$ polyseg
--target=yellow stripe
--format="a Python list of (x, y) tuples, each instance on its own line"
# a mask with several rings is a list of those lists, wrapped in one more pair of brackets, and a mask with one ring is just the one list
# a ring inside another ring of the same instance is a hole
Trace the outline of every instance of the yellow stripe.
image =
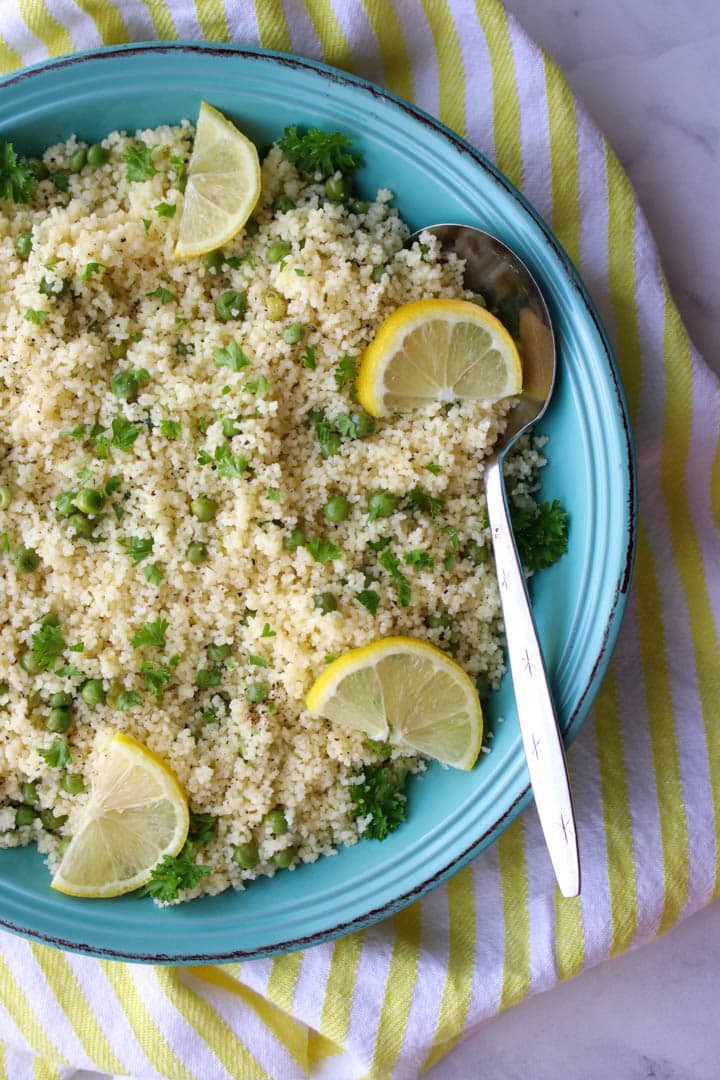
[(162, 0), (142, 0), (148, 11), (152, 20), (157, 37), (161, 40), (173, 40), (179, 38), (171, 12), (167, 4)]
[(262, 47), (279, 51), (288, 52), (292, 50), (290, 35), (281, 0), (255, 0), (255, 11), (260, 43)]
[(45, 46), (50, 57), (55, 57), (73, 52), (73, 45), (69, 34), (63, 25), (53, 17), (42, 0), (17, 0), (19, 11), (28, 28)]
[(553, 62), (546, 56), (544, 60), (550, 148), (553, 205), (552, 222), (553, 229), (573, 261), (578, 265), (580, 261), (580, 218), (579, 195), (578, 140), (574, 100), (568, 84)]
[(218, 1060), (231, 1076), (244, 1080), (269, 1080), (268, 1075), (245, 1046), (203, 997), (193, 990), (181, 980), (178, 969), (170, 967), (155, 967), (155, 971), (158, 982), (172, 1005), (207, 1044)]
[[(272, 1034), (298, 1063), (303, 1070), (307, 1073), (309, 1055), (307, 1027), (252, 989), (237, 981), (236, 977), (221, 966), (190, 967), (188, 970), (198, 979), (209, 983), (233, 994), (243, 1000), (247, 1006), (251, 1008)], [(332, 1052), (337, 1054), (338, 1048), (332, 1046)]]
[(409, 100), (413, 100), (414, 94), (412, 67), (401, 24), (391, 0), (362, 0), (367, 17), (377, 39), (382, 61), (385, 86), (392, 92)]
[(439, 89), (439, 118), (449, 127), (461, 134), (465, 134), (465, 77), (462, 53), (452, 17), (446, 0), (422, 0), (424, 10), (432, 33), (438, 65)]
[(370, 1072), (370, 1076), (382, 1078), (390, 1076), (401, 1052), (413, 997), (420, 952), (422, 916), (421, 902), (417, 902), (392, 917), (391, 923), (394, 933), (394, 939)]
[(196, 14), (205, 40), (219, 42), (231, 42), (231, 36), (222, 0), (195, 0)]
[(716, 888), (720, 887), (720, 733), (717, 722), (718, 703), (720, 699), (720, 673), (716, 659), (720, 650), (705, 574), (716, 572), (716, 568), (703, 563), (701, 548), (693, 524), (685, 481), (689, 461), (692, 424), (692, 362), (688, 337), (663, 276), (665, 305), (664, 350), (666, 378), (670, 392), (667, 402), (661, 466), (662, 488), (669, 511), (668, 518), (672, 545), (687, 603), (695, 658), (696, 676), (703, 718), (714, 807), (716, 843)]
[(334, 10), (330, 0), (304, 0), (308, 14), (320, 43), (324, 59), (327, 63), (347, 71), (353, 71), (354, 67), (350, 48)]
[(340, 939), (335, 942), (325, 988), (325, 992), (320, 1022), (320, 1032), (338, 1046), (344, 1046), (348, 1034), (350, 1014), (360, 958), (365, 935), (363, 931)]
[(74, 0), (78, 7), (93, 20), (104, 45), (122, 44), (130, 40), (126, 26), (118, 10), (106, 0)]
[(688, 880), (688, 839), (677, 741), (673, 711), (660, 590), (652, 551), (643, 518), (639, 520), (635, 583), (638, 605), (638, 619), (641, 655), (658, 802), (665, 885), (664, 905), (658, 932), (663, 933), (673, 925), (686, 901)]
[(158, 1028), (147, 1009), (133, 979), (129, 974), (125, 964), (113, 961), (100, 960), (99, 962), (114, 993), (142, 1050), (157, 1072), (165, 1076), (172, 1076), (174, 1080), (197, 1080), (194, 1074), (185, 1068)]
[(64, 954), (58, 950), (32, 943), (30, 948), (49, 986), (88, 1057), (100, 1068), (109, 1073), (120, 1073), (124, 1071), (124, 1066), (112, 1051), (96, 1019), (95, 1013)]
[(7, 1080), (8, 1076), (7, 1063), (5, 1048), (5, 1044), (0, 1041), (0, 1076), (3, 1080)]
[(294, 998), (295, 989), (302, 965), (303, 952), (296, 952), (275, 958), (273, 962), (267, 985), (267, 993), (269, 998), (279, 1007), (287, 1012), (291, 1012)]
[(428, 1070), (448, 1052), (460, 1036), (464, 1028), (471, 997), (476, 943), (476, 922), (472, 872), (469, 866), (450, 879), (446, 886), (449, 914), (449, 949), (445, 982), (438, 1020), (432, 1047), (423, 1066), (423, 1071)]
[(637, 902), (636, 879), (629, 793), (623, 750), (623, 727), (619, 713), (615, 667), (611, 665), (598, 693), (594, 710), (596, 744), (603, 812), (612, 928), (611, 955), (618, 954), (626, 950), (634, 940), (637, 929)]
[(606, 146), (606, 166), (608, 201), (608, 275), (619, 346), (617, 357), (627, 398), (631, 421), (637, 419), (642, 378), (641, 353), (635, 297), (635, 278), (636, 274), (634, 242), (635, 228), (635, 201), (628, 182), (617, 159), (610, 149)]
[(45, 1033), (43, 1026), (39, 1021), (22, 989), (16, 980), (6, 960), (0, 956), (0, 1001), (31, 1048), (43, 1058), (66, 1064), (66, 1060)]
[(517, 186), (522, 188), (523, 176), (520, 113), (515, 67), (510, 38), (505, 12), (499, 3), (488, 4), (485, 0), (475, 0), (477, 16), (485, 36), (489, 52), (493, 85), (493, 125), (496, 165)]
[[(561, 981), (569, 979), (580, 973), (583, 967), (585, 950), (585, 931), (580, 897), (565, 898), (556, 886), (554, 894), (555, 922), (555, 953), (558, 976)], [(573, 772), (572, 761), (568, 760), (568, 769), (572, 788)]]
[(720, 437), (717, 443), (716, 451), (711, 474), (711, 507), (717, 531), (720, 532)]
[(497, 843), (504, 921), (504, 942), (503, 979), (499, 1009), (502, 1011), (520, 1002), (526, 997), (530, 984), (530, 930), (528, 906), (528, 890), (522, 816), (501, 835)]
[(36, 1080), (60, 1080), (61, 1072), (58, 1067), (44, 1059), (40, 1058), (33, 1058), (33, 1067)]
[(8, 45), (0, 34), (0, 74), (7, 74), (22, 67), (22, 59), (20, 55)]

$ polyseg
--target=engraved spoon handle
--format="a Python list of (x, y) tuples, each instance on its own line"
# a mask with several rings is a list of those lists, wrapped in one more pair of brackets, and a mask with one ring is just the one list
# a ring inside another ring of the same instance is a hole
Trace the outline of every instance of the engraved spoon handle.
[(494, 456), (486, 463), (485, 482), (488, 517), (491, 529), (510, 666), (523, 745), (538, 814), (560, 891), (567, 898), (580, 893), (580, 870), (574, 814), (563, 747), (524, 578), (512, 533), (500, 460)]

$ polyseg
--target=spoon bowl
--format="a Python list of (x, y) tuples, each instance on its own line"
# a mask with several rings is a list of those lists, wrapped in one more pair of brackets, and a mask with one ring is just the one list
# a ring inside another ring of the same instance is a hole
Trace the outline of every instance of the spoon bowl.
[(516, 340), (523, 370), (523, 386), (507, 417), (507, 424), (485, 464), (485, 492), (505, 626), (505, 634), (523, 745), (538, 814), (560, 890), (564, 896), (577, 896), (580, 891), (580, 871), (574, 815), (563, 746), (519, 556), (514, 541), (501, 460), (520, 436), (543, 415), (551, 398), (556, 376), (556, 347), (550, 315), (541, 290), (523, 261), (499, 239), (475, 227), (440, 223), (412, 234), (409, 243), (429, 232), (437, 238), (445, 254), (453, 254), (464, 262), (463, 285), (478, 295)]

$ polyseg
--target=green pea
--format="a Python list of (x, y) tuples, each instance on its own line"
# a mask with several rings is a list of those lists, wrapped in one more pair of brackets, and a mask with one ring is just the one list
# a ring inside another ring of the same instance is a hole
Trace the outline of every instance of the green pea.
[(35, 819), (35, 810), (30, 806), (21, 806), (16, 809), (15, 816), (15, 828), (32, 825)]
[(37, 801), (36, 781), (25, 781), (21, 786), (21, 799), (24, 804), (30, 806), (34, 805)]
[(191, 543), (186, 550), (186, 556), (189, 562), (195, 565), (199, 565), (206, 561), (208, 556), (207, 548), (205, 544), (197, 541)]
[(303, 529), (299, 527), (294, 527), (291, 531), (289, 535), (284, 538), (283, 543), (287, 550), (294, 551), (298, 548), (305, 545), (306, 541), (306, 535)]
[(12, 503), (13, 495), (12, 489), (7, 485), (0, 485), (0, 510), (7, 510)]
[(349, 500), (344, 496), (338, 495), (330, 498), (325, 504), (323, 508), (324, 515), (327, 520), (334, 523), (339, 523), (343, 521), (347, 518), (349, 512), (350, 506)]
[(216, 300), (215, 307), (218, 317), (224, 321), (228, 321), (241, 318), (245, 313), (247, 309), (247, 299), (246, 292), (238, 292), (234, 290), (229, 290), (222, 293)]
[(257, 235), (259, 230), (259, 226), (257, 222), (254, 218), (249, 218), (244, 227), (244, 232), (246, 236), (251, 237)]
[(34, 549), (22, 547), (15, 554), (13, 558), (18, 571), (25, 573), (32, 573), (38, 568), (40, 561), (38, 554)]
[(94, 528), (94, 523), (81, 513), (75, 512), (68, 517), (67, 522), (68, 527), (74, 531), (76, 538), (89, 539), (92, 535)]
[(68, 517), (74, 513), (76, 509), (75, 504), (76, 492), (69, 491), (60, 494), (55, 501), (55, 507), (58, 513), (62, 516)]
[(112, 360), (117, 361), (126, 359), (129, 346), (129, 339), (122, 339), (117, 342), (111, 340), (107, 342), (107, 346), (109, 355)]
[(488, 549), (471, 538), (461, 552), (461, 556), (471, 562), (473, 566), (479, 566), (485, 563), (488, 557)]
[(325, 192), (329, 200), (333, 202), (340, 202), (345, 200), (351, 194), (352, 188), (352, 184), (350, 180), (343, 176), (331, 176), (325, 182)]
[(354, 213), (360, 215), (367, 213), (369, 207), (367, 202), (360, 200), (352, 200), (349, 205), (350, 210)]
[(226, 643), (224, 644), (210, 644), (207, 649), (208, 658), (215, 663), (223, 663), (231, 656), (232, 646)]
[(60, 828), (68, 819), (68, 815), (64, 815), (56, 816), (51, 809), (46, 809), (41, 811), (40, 816), (41, 823), (46, 830), (53, 832)]
[(253, 869), (258, 865), (259, 859), (258, 845), (254, 842), (249, 842), (235, 846), (232, 857), (233, 861), (237, 864), (240, 869), (247, 870)]
[(98, 167), (106, 164), (109, 158), (109, 150), (98, 144), (92, 144), (87, 151), (87, 163), (93, 167)]
[(85, 789), (83, 777), (79, 774), (66, 773), (62, 780), (62, 787), (64, 791), (71, 795), (76, 795), (82, 793)]
[(20, 658), (21, 667), (30, 675), (38, 674), (43, 670), (43, 666), (39, 662), (31, 649), (27, 649), (22, 654)]
[(26, 261), (29, 257), (33, 248), (32, 232), (21, 232), (16, 238), (14, 246), (16, 253), (21, 260)]
[(365, 438), (373, 434), (376, 429), (376, 424), (375, 419), (363, 410), (361, 410), (352, 414), (352, 419), (356, 426), (356, 433), (358, 438)]
[(46, 727), (51, 732), (61, 734), (67, 732), (70, 728), (72, 724), (72, 718), (68, 709), (64, 708), (52, 708), (47, 718)]
[(287, 300), (274, 290), (267, 290), (264, 295), (264, 300), (269, 318), (274, 321), (284, 318), (287, 313)]
[(387, 271), (387, 268), (383, 265), (377, 266), (372, 270), (370, 277), (372, 282), (379, 283)]
[(208, 496), (202, 495), (192, 500), (191, 506), (192, 512), (196, 519), (201, 522), (208, 522), (214, 519), (218, 509), (218, 505), (216, 501)]
[(225, 260), (222, 249), (217, 249), (204, 254), (201, 258), (201, 263), (208, 272), (219, 273)]
[(274, 200), (272, 209), (276, 212), (286, 212), (295, 208), (296, 204), (292, 198), (285, 194), (279, 196)]
[(263, 824), (270, 833), (275, 836), (281, 836), (288, 832), (288, 826), (286, 818), (283, 812), (277, 808), (268, 812), (263, 819)]
[(279, 240), (274, 242), (268, 247), (266, 255), (267, 261), (272, 264), (277, 263), (290, 254), (292, 247), (291, 242)]
[(288, 324), (283, 330), (282, 335), (284, 341), (288, 344), (293, 345), (297, 344), (303, 340), (305, 333), (304, 325), (298, 322)]
[(78, 494), (76, 498), (76, 506), (79, 511), (86, 515), (96, 515), (101, 511), (105, 501), (105, 496), (102, 492), (92, 489), (82, 489)]
[(269, 694), (269, 688), (266, 683), (258, 681), (250, 683), (245, 689), (245, 697), (249, 704), (261, 704), (266, 700)]
[(121, 400), (129, 402), (133, 401), (137, 398), (139, 387), (138, 379), (134, 372), (130, 371), (121, 371), (114, 376), (111, 382), (111, 389), (113, 394)]
[(388, 517), (394, 512), (397, 506), (397, 497), (388, 491), (381, 490), (373, 493), (368, 500), (368, 516), (370, 521)]
[(297, 856), (297, 849), (294, 847), (289, 847), (275, 853), (272, 860), (274, 865), (279, 869), (283, 869), (287, 868), (293, 863)]
[(72, 696), (66, 692), (59, 692), (52, 695), (49, 700), (50, 708), (59, 708), (63, 709), (71, 707), (72, 702)]
[(433, 614), (427, 616), (425, 621), (427, 628), (448, 628), (452, 626), (452, 619), (447, 615)]
[(48, 178), (50, 174), (47, 166), (42, 159), (33, 157), (25, 159), (24, 163), (26, 167), (31, 173), (37, 181), (42, 181)]
[(68, 170), (71, 172), (80, 172), (87, 162), (87, 147), (81, 145), (71, 156), (68, 166)]
[(323, 592), (315, 595), (313, 599), (315, 608), (321, 611), (322, 616), (337, 610), (337, 600), (334, 594), (330, 592)]
[(103, 686), (102, 681), (98, 679), (90, 679), (85, 682), (80, 692), (81, 696), (85, 703), (91, 706), (96, 706), (104, 703), (106, 695)]

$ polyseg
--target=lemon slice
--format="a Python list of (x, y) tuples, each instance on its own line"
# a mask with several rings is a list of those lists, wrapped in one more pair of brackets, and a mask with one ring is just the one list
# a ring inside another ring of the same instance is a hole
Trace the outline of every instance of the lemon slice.
[(257, 151), (253, 143), (216, 109), (203, 102), (199, 114), (193, 151), (189, 164), (183, 210), (174, 254), (177, 259), (198, 256), (218, 248), (233, 238), (245, 224), (259, 198), (261, 187), (260, 169)]
[(115, 734), (110, 742), (108, 752), (96, 780), (79, 826), (66, 850), (51, 884), (58, 891), (78, 897), (105, 898), (129, 892), (147, 883), (155, 866), (164, 855), (177, 855), (186, 840), (189, 824), (188, 806), (184, 793), (170, 768), (149, 749), (125, 734)]
[(483, 725), (482, 709), (475, 686), (463, 669), (439, 649), (423, 641), (406, 637), (388, 637), (348, 652), (329, 665), (311, 688), (306, 703), (311, 713), (325, 717), (342, 727), (363, 732), (374, 739), (391, 741), (394, 745), (407, 747), (460, 769), (469, 770), (475, 763), (481, 748)]
[(356, 386), (358, 399), (367, 412), (377, 417), (399, 410), (412, 409), (431, 402), (450, 402), (462, 399), (471, 399), (491, 403), (519, 393), (522, 388), (522, 365), (513, 339), (500, 321), (484, 309), (468, 301), (449, 299), (428, 299), (408, 303), (395, 310), (381, 325), (374, 339), (363, 354)]

